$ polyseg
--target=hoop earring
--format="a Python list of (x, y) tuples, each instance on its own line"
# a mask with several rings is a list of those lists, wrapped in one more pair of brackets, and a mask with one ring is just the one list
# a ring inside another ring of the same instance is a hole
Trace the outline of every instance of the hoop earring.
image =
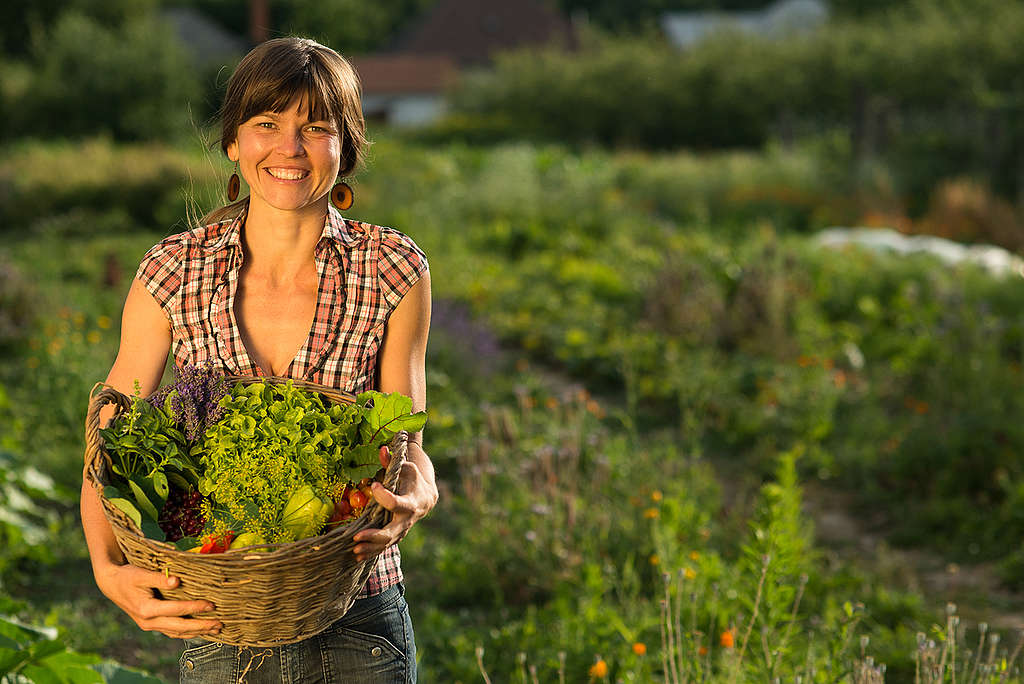
[(331, 201), (338, 210), (343, 211), (348, 209), (352, 206), (354, 199), (354, 194), (350, 186), (346, 183), (342, 181), (338, 181), (333, 187), (330, 194)]
[(237, 172), (238, 166), (236, 161), (235, 164), (235, 171), (229, 178), (227, 190), (227, 197), (229, 202), (233, 202), (237, 200), (240, 189), (240, 180)]

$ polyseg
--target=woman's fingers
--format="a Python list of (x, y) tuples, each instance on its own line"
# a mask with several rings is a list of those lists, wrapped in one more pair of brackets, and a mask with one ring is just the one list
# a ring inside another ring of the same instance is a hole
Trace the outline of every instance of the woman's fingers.
[(200, 620), (192, 618), (172, 617), (160, 617), (138, 623), (143, 630), (160, 632), (172, 638), (187, 638), (216, 635), (220, 632), (222, 624), (215, 620)]
[[(145, 631), (158, 631), (175, 638), (216, 634), (223, 625), (216, 619), (201, 619), (202, 614), (215, 609), (211, 602), (203, 600), (178, 601), (155, 598), (154, 590), (165, 590), (178, 586), (180, 579), (129, 565), (116, 567), (111, 574), (104, 577), (107, 595), (118, 605)], [(201, 616), (196, 618), (187, 616)]]

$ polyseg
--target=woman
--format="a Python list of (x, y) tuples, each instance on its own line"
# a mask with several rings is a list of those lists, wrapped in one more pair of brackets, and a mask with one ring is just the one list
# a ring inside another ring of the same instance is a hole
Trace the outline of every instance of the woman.
[[(134, 394), (136, 380), (144, 397), (159, 387), (169, 350), (178, 365), (215, 363), (236, 374), (294, 377), (355, 392), (375, 389), (412, 396), (414, 412), (425, 408), (425, 353), (430, 317), (430, 284), (426, 258), (412, 240), (395, 230), (344, 219), (337, 210), (351, 203), (351, 190), (338, 180), (359, 166), (366, 144), (357, 77), (349, 64), (335, 52), (311, 40), (284, 37), (261, 44), (242, 60), (229, 82), (222, 111), (221, 147), (250, 187), (250, 196), (237, 202), (238, 175), (229, 181), (229, 204), (205, 218), (198, 227), (163, 240), (146, 254), (131, 286), (124, 307), (119, 351), (106, 382), (125, 394)], [(82, 485), (82, 520), (98, 588), (144, 629), (190, 640), (181, 659), (182, 681), (274, 681), (415, 682), (415, 651), (396, 544), (438, 500), (433, 468), (418, 433), (411, 437), (396, 496), (374, 484), (376, 501), (394, 513), (387, 527), (359, 532), (354, 552), (359, 560), (378, 556), (373, 573), (348, 614), (326, 631), (303, 642), (274, 649), (240, 649), (201, 639), (218, 632), (220, 624), (202, 615), (214, 607), (209, 602), (161, 600), (157, 591), (177, 585), (178, 579), (127, 565), (91, 485)]]

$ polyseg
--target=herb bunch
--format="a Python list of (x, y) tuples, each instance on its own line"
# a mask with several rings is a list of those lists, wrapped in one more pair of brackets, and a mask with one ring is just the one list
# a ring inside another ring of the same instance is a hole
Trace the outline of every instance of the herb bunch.
[(187, 364), (179, 368), (174, 368), (175, 380), (154, 393), (148, 400), (154, 406), (165, 407), (184, 432), (189, 442), (195, 442), (200, 440), (207, 427), (220, 419), (224, 410), (219, 401), (229, 394), (229, 387), (222, 371), (211, 365), (196, 366), (191, 364)]
[(147, 535), (159, 534), (157, 524), (160, 512), (168, 498), (171, 484), (181, 489), (191, 489), (198, 483), (199, 475), (198, 465), (190, 458), (186, 437), (170, 416), (168, 410), (142, 399), (136, 394), (128, 411), (113, 422), (109, 427), (100, 430), (106, 450), (110, 456), (111, 484), (106, 487), (105, 494), (112, 503), (127, 514)]

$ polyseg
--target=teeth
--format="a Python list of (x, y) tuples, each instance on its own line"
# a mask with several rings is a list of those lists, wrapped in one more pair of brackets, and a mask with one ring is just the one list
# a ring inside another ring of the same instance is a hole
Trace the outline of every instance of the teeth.
[(284, 180), (295, 180), (303, 178), (307, 175), (307, 171), (299, 169), (285, 169), (273, 168), (271, 169), (267, 169), (270, 174), (276, 178)]

